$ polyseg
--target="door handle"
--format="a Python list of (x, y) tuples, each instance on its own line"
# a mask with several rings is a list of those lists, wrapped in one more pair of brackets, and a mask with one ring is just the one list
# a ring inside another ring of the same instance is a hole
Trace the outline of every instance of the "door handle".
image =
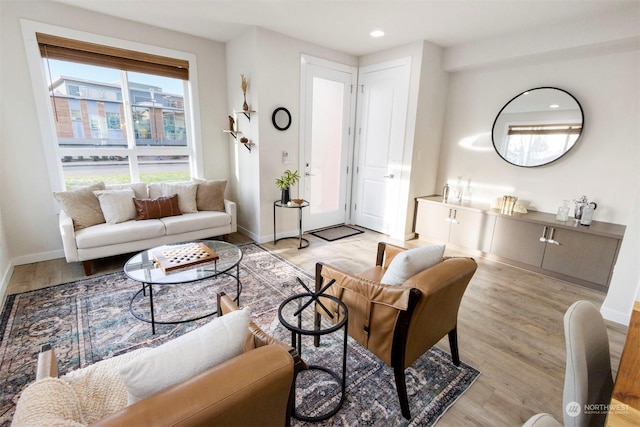
[(558, 245), (560, 245), (560, 243), (558, 241), (554, 240), (555, 228), (552, 227), (551, 230), (549, 239), (547, 239), (547, 243)]
[(388, 175), (383, 176), (385, 177), (383, 178), (387, 178), (392, 179), (394, 178), (394, 174), (392, 173)]
[(548, 226), (544, 226), (543, 232), (541, 237), (539, 239), (540, 242), (547, 242), (546, 235), (549, 227)]
[(312, 174), (308, 172), (305, 172), (305, 176), (314, 176), (317, 174)]

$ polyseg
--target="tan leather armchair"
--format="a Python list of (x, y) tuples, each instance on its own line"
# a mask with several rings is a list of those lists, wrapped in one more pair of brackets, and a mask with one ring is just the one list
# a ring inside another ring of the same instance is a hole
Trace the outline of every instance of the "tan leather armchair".
[[(292, 389), (295, 371), (302, 363), (294, 349), (266, 334), (251, 321), (244, 353), (212, 368), (182, 383), (175, 385), (101, 419), (92, 425), (107, 426), (143, 425), (148, 426), (209, 426), (213, 425), (236, 426), (259, 425), (290, 425)], [(39, 355), (37, 380), (48, 377), (58, 377), (57, 366), (54, 352), (50, 348)], [(227, 295), (219, 295), (218, 311), (220, 315), (239, 308)]]
[[(477, 264), (472, 258), (456, 257), (446, 257), (439, 263), (418, 273), (399, 286), (383, 285), (380, 281), (393, 258), (405, 248), (381, 242), (378, 246), (376, 266), (358, 274), (353, 274), (319, 262), (316, 267), (316, 292), (332, 280), (336, 281), (324, 292), (340, 299), (348, 307), (348, 334), (393, 369), (402, 413), (408, 420), (410, 416), (404, 371), (409, 366), (443, 337), (448, 334), (453, 363), (458, 367), (460, 363), (457, 340), (457, 316), (460, 303), (466, 288), (477, 268)], [(335, 305), (328, 302), (329, 310), (335, 314), (335, 320), (339, 319)], [(317, 310), (316, 321), (320, 322), (320, 315), (325, 315), (322, 310)]]

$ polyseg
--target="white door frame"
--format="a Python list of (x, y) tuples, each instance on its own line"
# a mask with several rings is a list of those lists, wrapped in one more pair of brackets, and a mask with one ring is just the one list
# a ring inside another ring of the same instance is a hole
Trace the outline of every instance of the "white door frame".
[[(313, 65), (335, 70), (341, 72), (351, 74), (351, 92), (353, 95), (350, 100), (349, 117), (348, 119), (349, 125), (346, 151), (347, 155), (346, 163), (348, 167), (347, 178), (345, 208), (345, 223), (351, 223), (351, 214), (353, 183), (354, 143), (356, 108), (356, 99), (355, 92), (357, 89), (357, 77), (358, 71), (357, 67), (347, 65), (311, 56), (306, 54), (301, 54), (300, 102), (300, 116), (302, 120), (299, 130), (299, 158), (300, 184), (301, 188), (305, 188), (307, 179), (304, 174), (305, 168), (306, 151), (307, 125), (310, 113), (310, 100), (307, 91), (308, 65)], [(309, 229), (306, 226), (307, 221), (303, 221), (304, 232)], [(305, 216), (309, 214), (303, 210), (303, 215)]]

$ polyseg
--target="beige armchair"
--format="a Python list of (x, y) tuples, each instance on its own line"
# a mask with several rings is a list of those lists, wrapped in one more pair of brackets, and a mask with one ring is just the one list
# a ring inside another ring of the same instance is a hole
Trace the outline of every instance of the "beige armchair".
[[(105, 389), (119, 389), (108, 385), (108, 381), (118, 377), (118, 367), (137, 356), (138, 350), (108, 359), (73, 372), (77, 383), (90, 392), (85, 396), (78, 396), (78, 401), (65, 406), (66, 400), (61, 396), (45, 392), (52, 385), (63, 391), (71, 386), (57, 380), (58, 372), (54, 352), (48, 348), (39, 355), (37, 380), (24, 391), (18, 403), (13, 421), (15, 426), (50, 425), (63, 425), (132, 426), (136, 425), (159, 426), (175, 425), (186, 426), (222, 425), (227, 426), (268, 425), (290, 425), (292, 387), (295, 373), (301, 362), (294, 349), (266, 334), (250, 321), (243, 353), (195, 376), (130, 405), (126, 406), (127, 397), (109, 395), (110, 391)], [(222, 294), (219, 298), (218, 311), (221, 315), (239, 309), (228, 296)], [(105, 412), (110, 415), (96, 415), (96, 412)], [(102, 402), (91, 401), (98, 397)], [(83, 371), (88, 371), (89, 375), (83, 376)]]
[[(393, 369), (402, 413), (405, 418), (410, 419), (410, 415), (404, 371), (443, 337), (448, 334), (453, 362), (457, 367), (460, 363), (457, 340), (457, 316), (460, 303), (466, 288), (477, 268), (476, 262), (471, 258), (458, 257), (444, 258), (433, 266), (417, 273), (399, 286), (385, 285), (380, 282), (394, 257), (407, 249), (381, 242), (378, 246), (376, 266), (358, 274), (352, 274), (319, 262), (316, 267), (316, 292), (327, 285), (332, 280), (336, 281), (325, 291), (329, 295), (333, 295), (345, 303), (348, 309), (348, 334)], [(318, 310), (316, 321), (320, 322), (320, 315), (324, 315), (323, 310)], [(337, 314), (334, 304), (329, 303), (329, 310)]]

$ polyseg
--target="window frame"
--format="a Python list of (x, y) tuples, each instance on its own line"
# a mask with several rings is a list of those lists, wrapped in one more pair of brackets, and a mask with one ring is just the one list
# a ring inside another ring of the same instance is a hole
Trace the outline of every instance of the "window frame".
[[(109, 36), (100, 35), (44, 23), (20, 19), (23, 38), (35, 99), (38, 123), (49, 175), (49, 179), (52, 191), (66, 191), (62, 163), (65, 151), (59, 147), (56, 131), (54, 113), (49, 94), (47, 76), (35, 33), (44, 33), (66, 38), (124, 49), (184, 60), (189, 63), (189, 80), (184, 83), (185, 123), (187, 130), (187, 145), (184, 149), (184, 153), (190, 155), (190, 175), (195, 178), (204, 176), (203, 169), (201, 126), (198, 97), (198, 82), (196, 56), (192, 53), (170, 49), (143, 43), (124, 40)], [(124, 156), (135, 155), (162, 155), (162, 148), (138, 147), (133, 152), (128, 148), (110, 149), (103, 154)], [(138, 171), (131, 171), (135, 177)], [(87, 149), (88, 156), (91, 149)]]

